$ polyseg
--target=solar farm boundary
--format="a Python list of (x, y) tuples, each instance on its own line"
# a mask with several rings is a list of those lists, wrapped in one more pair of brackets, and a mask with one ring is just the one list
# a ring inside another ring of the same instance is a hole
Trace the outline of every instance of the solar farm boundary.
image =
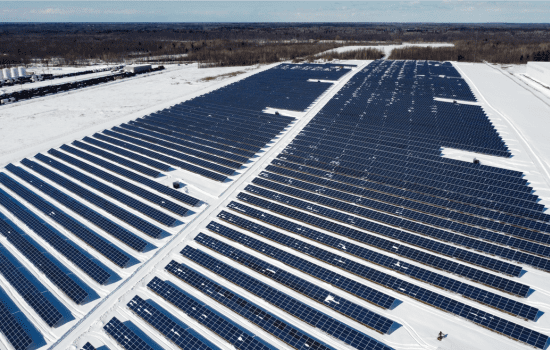
[[(530, 154), (536, 161), (537, 166), (538, 170), (545, 173), (546, 175), (544, 178), (547, 186), (550, 187), (550, 172), (536, 153), (530, 145), (526, 138), (517, 127), (515, 127), (508, 117), (507, 117), (497, 109), (491, 105), (475, 84), (465, 72), (461, 69), (459, 65), (453, 62), (451, 63), (468, 83), (472, 87), (475, 89), (476, 95), (482, 98), (485, 104), (501, 117), (516, 134), (525, 148), (529, 150)], [(485, 63), (492, 68), (489, 64)]]
[[(70, 329), (47, 349), (66, 349), (74, 343), (69, 336), (75, 332), (83, 335), (91, 325), (105, 314), (115, 305), (119, 305), (120, 301), (110, 304), (106, 301), (116, 300), (128, 293), (166, 257), (169, 252), (179, 254), (180, 249), (216, 216), (216, 210), (224, 208), (231, 200), (229, 197), (242, 191), (251, 180), (256, 177), (266, 165), (287, 145), (354, 75), (372, 62), (368, 61), (356, 69), (349, 72), (315, 101), (315, 105), (287, 131), (263, 154), (259, 160), (251, 164), (249, 168), (233, 182), (214, 200), (206, 202), (207, 207), (189, 222), (162, 247), (158, 249), (152, 257), (141, 265), (115, 289), (105, 297)], [(269, 65), (263, 69), (229, 79), (213, 86), (199, 91), (192, 95), (187, 95), (185, 99), (179, 99), (149, 108), (145, 111), (154, 113), (164, 106), (169, 107), (175, 104), (203, 94), (207, 92), (240, 80), (265, 70), (271, 69), (275, 65)], [(80, 133), (81, 138), (105, 128), (118, 125), (122, 122), (129, 121), (145, 115), (143, 110), (121, 119), (86, 129)], [(35, 148), (38, 153), (44, 150), (44, 145)], [(70, 144), (75, 138), (70, 138), (62, 142)], [(59, 140), (49, 148), (56, 148), (59, 144)], [(185, 230), (185, 235), (194, 234), (181, 240)], [(32, 157), (32, 152), (25, 152), (24, 154)], [(172, 245), (173, 242), (181, 243)]]

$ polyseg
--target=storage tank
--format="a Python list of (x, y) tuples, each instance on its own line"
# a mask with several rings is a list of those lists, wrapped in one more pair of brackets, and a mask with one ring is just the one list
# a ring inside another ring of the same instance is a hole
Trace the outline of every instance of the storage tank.
[(4, 80), (7, 80), (11, 78), (11, 76), (9, 68), (4, 68), (2, 71), (2, 75)]
[(25, 67), (18, 67), (18, 75), (21, 77), (25, 77), (26, 75), (26, 71)]
[(18, 76), (17, 68), (15, 67), (14, 67), (10, 69), (12, 78), (16, 79)]

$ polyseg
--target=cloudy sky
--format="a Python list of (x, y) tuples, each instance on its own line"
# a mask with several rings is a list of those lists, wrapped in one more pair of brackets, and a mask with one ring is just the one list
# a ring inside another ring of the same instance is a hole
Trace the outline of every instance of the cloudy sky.
[(5, 22), (424, 22), (469, 23), (501, 22), (514, 23), (550, 23), (550, 1), (499, 1), (495, 2), (446, 0), (442, 1), (243, 1), (79, 1), (0, 1), (0, 23)]

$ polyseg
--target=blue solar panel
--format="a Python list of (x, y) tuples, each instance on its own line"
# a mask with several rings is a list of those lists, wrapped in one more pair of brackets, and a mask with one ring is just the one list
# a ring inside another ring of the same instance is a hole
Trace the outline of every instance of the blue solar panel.
[(158, 177), (162, 175), (158, 170), (155, 170), (124, 158), (108, 152), (104, 151), (100, 149), (79, 141), (73, 141), (71, 144), (82, 149), (100, 156), (127, 167), (132, 169), (145, 175), (150, 176), (154, 178)]
[(126, 267), (131, 257), (122, 252), (115, 246), (106, 241), (98, 235), (65, 213), (41, 198), (16, 182), (3, 173), (0, 173), (0, 182), (38, 209), (93, 248), (102, 254), (108, 259), (120, 267)]
[[(136, 153), (130, 152), (122, 148), (117, 147), (101, 141), (86, 136), (83, 140), (90, 144), (91, 144), (121, 155), (128, 158), (135, 160), (141, 163), (146, 164), (154, 168), (159, 169), (163, 171), (167, 171), (171, 169), (169, 165), (156, 161), (148, 157), (142, 156)], [(104, 155), (96, 151), (95, 153), (103, 156)]]
[(69, 152), (111, 171), (147, 186), (189, 205), (194, 206), (198, 204), (200, 200), (154, 181), (140, 175), (108, 162), (87, 153), (78, 150), (67, 145), (64, 145), (60, 147), (65, 151)]
[[(337, 296), (313, 283), (307, 281), (264, 261), (204, 234), (201, 233), (194, 239), (199, 243), (257, 272), (274, 280), (279, 283), (304, 295), (368, 327), (373, 327), (368, 323), (375, 314), (367, 309), (352, 302), (342, 297)], [(371, 294), (375, 297), (368, 301), (378, 306), (388, 309), (399, 302), (393, 297), (365, 286), (366, 294)]]
[(175, 306), (187, 315), (212, 331), (236, 348), (246, 350), (271, 350), (272, 348), (265, 345), (263, 341), (257, 336), (236, 326), (229, 320), (212, 311), (207, 305), (184, 293), (155, 276), (148, 284), (148, 288)]
[(103, 328), (107, 334), (113, 338), (121, 347), (127, 350), (155, 350), (149, 345), (127, 326), (115, 317), (113, 317)]
[[(45, 298), (41, 291), (36, 288), (19, 269), (21, 266), (19, 262), (17, 262), (19, 266), (14, 265), (4, 254), (0, 253), (0, 272), (19, 294), (37, 313), (50, 327), (56, 327), (62, 322), (63, 316), (49, 300)], [(3, 250), (2, 244), (0, 246)]]
[(175, 225), (178, 220), (148, 205), (142, 203), (142, 202), (111, 187), (55, 160), (42, 154), (36, 154), (35, 158), (87, 185), (124, 204), (140, 212), (165, 225), (170, 227)]
[[(15, 317), (11, 314), (9, 310), (4, 303), (4, 300), (0, 299), (0, 330), (4, 335), (12, 346), (17, 350), (26, 350), (32, 345), (33, 341), (29, 334), (18, 322)], [(6, 295), (5, 294), (2, 289), (2, 294)]]
[(62, 255), (78, 267), (91, 278), (100, 284), (105, 284), (111, 277), (110, 273), (76, 248), (68, 239), (55, 230), (44, 221), (38, 217), (12, 197), (0, 189), (0, 204), (8, 210), (32, 230), (47, 242), (52, 247)]
[[(376, 236), (369, 234), (366, 230), (375, 232), (386, 237), (398, 240), (428, 250), (447, 256), (468, 262), (481, 267), (517, 277), (521, 272), (522, 268), (496, 259), (486, 257), (480, 254), (471, 252), (449, 245), (435, 241), (386, 226), (371, 222), (365, 222), (365, 227), (360, 227), (365, 230), (357, 230), (337, 224), (333, 222), (264, 200), (244, 193), (240, 193), (237, 198), (256, 206), (273, 211), (298, 220), (355, 240), (364, 243), (371, 245), (370, 242), (379, 240)], [(250, 208), (232, 201), (228, 207), (248, 215), (256, 215), (255, 212), (248, 210)], [(391, 251), (401, 250), (393, 248), (402, 246), (395, 244), (388, 247), (384, 250)], [(358, 217), (353, 220), (361, 220)], [(356, 221), (349, 221), (352, 224)]]
[(32, 161), (25, 158), (20, 162), (24, 165), (32, 169), (38, 173), (55, 182), (66, 189), (74, 193), (92, 203), (105, 210), (114, 216), (136, 228), (149, 236), (156, 238), (160, 237), (163, 231), (155, 226), (135, 215), (123, 209), (100, 196), (80, 186), (60, 175)]
[(82, 347), (82, 350), (96, 350), (96, 348), (88, 342)]
[[(239, 169), (242, 165), (242, 163), (237, 162), (224, 158), (219, 157), (212, 154), (208, 152), (199, 151), (193, 148), (173, 143), (132, 131), (126, 129), (126, 128), (115, 127), (111, 129), (118, 133), (131, 136), (137, 139), (144, 140), (149, 142), (155, 144), (161, 145), (169, 149), (172, 149), (202, 159), (209, 161), (231, 168), (235, 169)], [(190, 158), (185, 160), (191, 161), (195, 159)]]
[[(371, 346), (375, 340), (341, 322), (322, 313), (310, 306), (236, 269), (206, 254), (187, 245), (181, 253), (190, 260), (235, 284), (295, 317), (331, 335), (356, 348), (361, 349)], [(358, 317), (368, 319), (368, 327), (382, 334), (388, 334), (400, 326), (389, 319), (383, 316), (368, 311), (369, 314)], [(171, 272), (174, 273), (170, 268), (166, 268)]]
[[(242, 164), (246, 163), (249, 158), (253, 156), (253, 153), (248, 157), (239, 155), (232, 147), (225, 147), (222, 145), (206, 141), (200, 142), (199, 139), (188, 137), (194, 141), (190, 142), (184, 139), (167, 135), (159, 132), (154, 131), (128, 124), (122, 124), (120, 127), (164, 140), (177, 144), (196, 148), (208, 153), (216, 155)], [(206, 144), (208, 147), (202, 145)]]
[(39, 270), (46, 275), (48, 279), (68, 296), (72, 300), (78, 304), (84, 303), (88, 297), (88, 293), (74, 281), (64, 272), (49, 258), (42, 252), (38, 249), (32, 239), (8, 220), (5, 216), (0, 213), (0, 234), (7, 238), (10, 243), (18, 250)]
[(70, 196), (60, 191), (21, 168), (17, 167), (12, 164), (8, 164), (5, 168), (28, 183), (73, 211), (77, 213), (95, 225), (135, 250), (141, 252), (146, 248), (147, 242), (98, 213), (87, 206), (82, 204)]
[(177, 214), (182, 216), (186, 214), (188, 210), (180, 205), (175, 203), (147, 190), (144, 189), (118, 177), (104, 171), (87, 163), (81, 161), (62, 152), (52, 149), (48, 152), (58, 158), (63, 160), (98, 177), (103, 179), (114, 185), (118, 186), (145, 199)]
[[(94, 134), (94, 137), (101, 140), (106, 141), (112, 144), (117, 145), (132, 151), (152, 158), (157, 159), (185, 170), (193, 172), (211, 179), (222, 182), (226, 180), (227, 176), (187, 163), (150, 150), (146, 148), (136, 146), (133, 144), (100, 134)], [(150, 146), (149, 149), (153, 149), (156, 147)], [(106, 135), (109, 131), (105, 131)], [(235, 172), (233, 169), (231, 173)]]
[(219, 349), (207, 345), (190, 333), (184, 328), (175, 322), (152, 305), (137, 295), (126, 305), (131, 310), (138, 316), (144, 320), (162, 334), (168, 339), (182, 349), (187, 350), (198, 350)]
[[(467, 284), (396, 259), (390, 258), (376, 252), (367, 250), (350, 243), (341, 241), (335, 245), (329, 237), (323, 243), (362, 258), (367, 261), (403, 274), (421, 281), (458, 294), (512, 315), (529, 320), (535, 321), (539, 315), (539, 309)], [(369, 268), (340, 255), (332, 253), (297, 239), (281, 234), (274, 230), (234, 217), (231, 222), (270, 240), (313, 257), (319, 260), (338, 267), (345, 265), (344, 269), (379, 284), (385, 285), (390, 283), (397, 284), (399, 280), (378, 270)], [(212, 221), (208, 226), (210, 230), (253, 249), (261, 253), (354, 294), (359, 290), (368, 288), (359, 283), (300, 258)], [(200, 243), (210, 247), (212, 238), (204, 239), (201, 234), (195, 239)], [(361, 294), (357, 296), (364, 298)]]
[[(325, 196), (296, 189), (262, 179), (256, 178), (253, 183), (278, 191), (275, 192), (251, 185), (247, 186), (245, 190), (263, 197), (276, 200), (298, 208), (305, 209), (339, 221), (346, 222), (358, 227), (374, 231), (381, 228), (380, 226), (372, 225), (362, 218), (376, 221), (443, 241), (451, 243), (531, 265), (546, 270), (550, 270), (550, 260), (540, 258), (496, 245), (499, 244), (546, 257), (550, 256), (550, 247), (545, 246), (473, 227), (462, 225), (451, 220), (440, 219), (433, 216), (408, 210), (397, 206), (389, 205), (359, 197), (355, 198), (351, 195), (345, 195), (346, 199), (351, 202), (355, 201), (368, 206), (368, 208), (336, 200)], [(490, 242), (482, 242), (434, 227), (440, 227)], [(327, 207), (335, 208), (343, 212), (357, 215), (363, 218), (343, 214), (334, 210), (326, 209)], [(398, 221), (395, 217), (407, 219)], [(282, 192), (293, 197), (281, 195)], [(292, 197), (303, 199), (306, 201), (297, 200)]]

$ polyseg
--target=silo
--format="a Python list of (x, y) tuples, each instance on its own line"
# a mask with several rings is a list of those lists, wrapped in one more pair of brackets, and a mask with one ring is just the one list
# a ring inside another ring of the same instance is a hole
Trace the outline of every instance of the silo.
[(16, 79), (18, 76), (17, 68), (15, 67), (14, 67), (10, 69), (12, 78)]
[(3, 76), (3, 77), (6, 81), (7, 80), (11, 79), (11, 76), (9, 68), (5, 68), (2, 70)]
[(25, 77), (26, 75), (26, 71), (25, 67), (18, 67), (18, 75), (21, 77)]

